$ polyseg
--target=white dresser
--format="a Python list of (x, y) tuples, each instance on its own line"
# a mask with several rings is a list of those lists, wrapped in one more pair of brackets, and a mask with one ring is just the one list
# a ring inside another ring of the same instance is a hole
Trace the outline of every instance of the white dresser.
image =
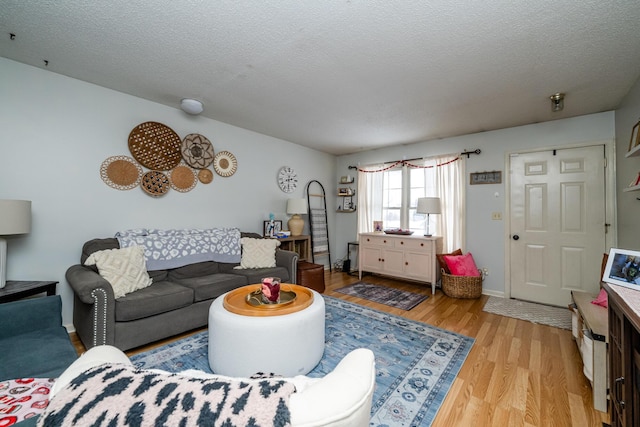
[(379, 233), (361, 233), (359, 237), (359, 276), (361, 280), (363, 271), (423, 282), (430, 283), (434, 295), (437, 281), (440, 275), (436, 257), (436, 253), (442, 253), (442, 237), (433, 236), (427, 237), (420, 235), (395, 235)]

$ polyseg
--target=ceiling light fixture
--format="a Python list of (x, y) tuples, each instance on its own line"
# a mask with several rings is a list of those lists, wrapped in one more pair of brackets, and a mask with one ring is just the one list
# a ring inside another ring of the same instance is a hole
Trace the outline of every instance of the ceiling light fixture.
[(189, 114), (196, 115), (200, 114), (203, 110), (203, 106), (202, 102), (194, 99), (186, 98), (181, 100), (181, 109), (185, 112)]
[(565, 94), (563, 93), (556, 93), (550, 96), (551, 102), (551, 108), (552, 112), (558, 112), (563, 110), (564, 106), (564, 102)]

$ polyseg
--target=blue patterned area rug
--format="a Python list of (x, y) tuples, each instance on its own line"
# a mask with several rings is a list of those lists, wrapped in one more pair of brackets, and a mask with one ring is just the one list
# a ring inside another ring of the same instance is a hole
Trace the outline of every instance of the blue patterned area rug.
[(410, 310), (420, 303), (428, 298), (428, 296), (384, 286), (366, 283), (367, 282), (358, 282), (351, 285), (334, 290), (344, 294), (358, 297), (379, 303), (406, 310)]
[[(416, 426), (430, 426), (437, 413), (473, 344), (474, 339), (422, 323), (409, 320), (324, 295), (326, 306), (326, 344), (324, 354), (319, 364), (307, 375), (311, 377), (321, 377), (331, 372), (340, 360), (353, 349), (364, 347), (371, 349), (375, 354), (377, 375), (372, 407), (372, 416), (370, 426), (385, 427)], [(136, 367), (162, 369), (173, 373), (188, 369), (197, 369), (210, 372), (207, 353), (208, 332), (202, 332), (162, 347), (130, 357)]]

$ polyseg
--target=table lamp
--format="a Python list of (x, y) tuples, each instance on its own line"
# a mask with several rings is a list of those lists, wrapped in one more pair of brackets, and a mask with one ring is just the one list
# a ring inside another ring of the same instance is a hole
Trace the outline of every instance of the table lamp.
[(31, 201), (19, 200), (0, 200), (0, 288), (4, 288), (6, 283), (6, 269), (7, 241), (2, 237), (8, 235), (25, 234), (30, 232), (31, 222)]
[(299, 199), (288, 199), (287, 204), (287, 214), (292, 215), (288, 222), (288, 227), (291, 233), (291, 236), (300, 236), (302, 233), (304, 225), (304, 221), (300, 215), (301, 214), (307, 214), (307, 204), (304, 198)]
[(426, 197), (424, 198), (418, 198), (416, 212), (423, 214), (427, 214), (427, 231), (423, 236), (430, 237), (431, 235), (429, 229), (429, 214), (440, 214), (441, 210), (440, 197)]

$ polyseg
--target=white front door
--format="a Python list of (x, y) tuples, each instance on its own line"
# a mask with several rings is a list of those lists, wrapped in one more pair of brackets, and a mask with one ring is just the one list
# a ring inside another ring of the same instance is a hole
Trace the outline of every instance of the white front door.
[(570, 291), (574, 289), (597, 293), (599, 288), (601, 259), (606, 248), (605, 233), (605, 164), (604, 145), (515, 154), (510, 156), (510, 271), (511, 297), (531, 301), (560, 306), (564, 306), (571, 301)]

